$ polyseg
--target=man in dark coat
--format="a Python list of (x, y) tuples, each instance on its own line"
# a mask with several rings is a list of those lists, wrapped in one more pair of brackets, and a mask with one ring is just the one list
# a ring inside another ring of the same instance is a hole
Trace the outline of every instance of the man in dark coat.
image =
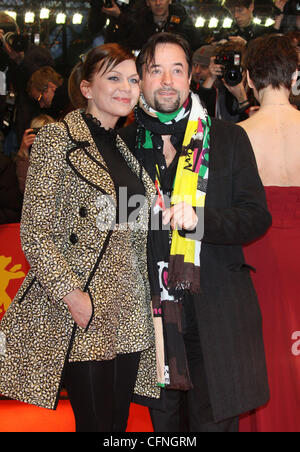
[[(253, 14), (255, 6), (255, 0), (225, 0), (224, 7), (229, 11), (231, 15), (234, 20), (232, 27), (228, 30), (226, 32), (226, 37), (231, 37), (231, 39), (242, 40), (246, 42), (268, 33), (275, 33), (279, 32), (272, 26), (270, 27), (266, 27), (263, 25), (257, 24), (253, 22)], [(223, 34), (223, 36), (219, 36), (220, 38), (225, 37)]]
[[(163, 225), (171, 224), (172, 232), (171, 251), (169, 245), (169, 231), (162, 228), (149, 232), (149, 270), (155, 323), (161, 317), (165, 342), (164, 353), (158, 352), (164, 364), (164, 372), (160, 372), (160, 383), (163, 387), (160, 403), (152, 406), (151, 415), (155, 431), (165, 432), (194, 431), (217, 432), (238, 431), (238, 415), (265, 404), (269, 397), (262, 332), (262, 318), (250, 275), (251, 266), (245, 263), (242, 246), (265, 233), (272, 221), (267, 209), (264, 191), (257, 170), (255, 159), (248, 137), (239, 126), (207, 117), (197, 96), (189, 92), (191, 65), (187, 43), (179, 37), (168, 33), (161, 33), (152, 37), (139, 55), (137, 65), (141, 80), (142, 94), (140, 104), (136, 110), (136, 122), (118, 132), (148, 171), (158, 190), (158, 201), (154, 210), (161, 213)], [(168, 209), (167, 195), (193, 194), (188, 188), (192, 186), (196, 196), (192, 202), (173, 201)], [(178, 238), (176, 229), (181, 229), (182, 252), (173, 252), (174, 237)], [(186, 249), (195, 239), (195, 251), (191, 261)], [(203, 223), (199, 207), (205, 205)], [(187, 403), (187, 423), (182, 409)], [(157, 357), (158, 367), (161, 360)]]
[(166, 31), (181, 34), (189, 43), (194, 50), (200, 46), (199, 35), (199, 30), (196, 29), (184, 6), (179, 3), (171, 3), (171, 0), (148, 0), (144, 1), (140, 0), (131, 3), (126, 9), (113, 0), (111, 2), (111, 7), (106, 7), (100, 8), (101, 1), (91, 1), (91, 7), (89, 15), (89, 27), (92, 34), (99, 32), (103, 26), (103, 18), (107, 15), (110, 20), (110, 24), (105, 30), (106, 37), (105, 38), (106, 42), (117, 42), (134, 50), (140, 50), (147, 41), (153, 34)]
[(22, 197), (19, 191), (15, 165), (13, 161), (8, 157), (4, 155), (0, 151), (0, 224), (12, 223), (20, 221), (22, 204)]

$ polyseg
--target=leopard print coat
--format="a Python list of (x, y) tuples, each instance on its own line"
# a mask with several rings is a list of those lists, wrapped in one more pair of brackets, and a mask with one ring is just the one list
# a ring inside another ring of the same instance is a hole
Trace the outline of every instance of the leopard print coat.
[[(30, 265), (30, 271), (0, 324), (0, 334), (4, 344), (0, 352), (0, 393), (14, 399), (52, 409), (56, 409), (66, 361), (111, 360), (119, 353), (142, 352), (135, 392), (138, 396), (156, 398), (160, 396), (156, 375), (155, 338), (151, 308), (151, 301), (147, 270), (147, 234), (150, 206), (155, 196), (155, 187), (146, 172), (132, 155), (123, 141), (117, 136), (117, 148), (131, 169), (143, 181), (147, 200), (134, 223), (118, 225), (110, 231), (107, 220), (113, 215), (116, 196), (114, 185), (104, 161), (79, 110), (66, 115), (65, 122), (46, 125), (37, 136), (32, 151), (26, 186), (21, 225), (21, 239), (23, 250)], [(89, 292), (93, 305), (93, 315), (86, 330), (75, 324), (62, 298), (76, 288)]]

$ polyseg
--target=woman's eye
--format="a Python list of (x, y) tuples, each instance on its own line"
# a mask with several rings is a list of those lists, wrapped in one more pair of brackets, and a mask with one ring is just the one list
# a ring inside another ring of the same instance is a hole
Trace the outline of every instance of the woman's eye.
[(116, 76), (111, 76), (107, 79), (113, 81), (117, 81), (120, 79)]
[(134, 84), (138, 84), (139, 83), (139, 79), (134, 78), (129, 81)]

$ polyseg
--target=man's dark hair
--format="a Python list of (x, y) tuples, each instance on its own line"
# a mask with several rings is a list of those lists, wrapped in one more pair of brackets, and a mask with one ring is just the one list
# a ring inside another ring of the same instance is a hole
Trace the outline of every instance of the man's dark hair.
[(245, 7), (245, 8), (249, 9), (252, 3), (254, 3), (254, 0), (225, 0), (224, 4), (225, 8), (226, 8), (229, 10), (235, 7)]
[(258, 91), (271, 85), (274, 89), (278, 89), (283, 86), (291, 90), (292, 82), (292, 78), (298, 66), (298, 58), (296, 50), (288, 36), (279, 35), (265, 35), (249, 42), (247, 51), (245, 57), (244, 64), (245, 68), (249, 70), (249, 75), (255, 86)]
[(142, 49), (138, 56), (136, 61), (137, 69), (140, 79), (142, 79), (143, 66), (146, 65), (147, 69), (154, 61), (156, 48), (158, 44), (174, 44), (180, 46), (183, 50), (185, 54), (188, 65), (190, 75), (192, 71), (192, 53), (189, 45), (187, 41), (180, 35), (173, 33), (162, 32), (152, 35)]

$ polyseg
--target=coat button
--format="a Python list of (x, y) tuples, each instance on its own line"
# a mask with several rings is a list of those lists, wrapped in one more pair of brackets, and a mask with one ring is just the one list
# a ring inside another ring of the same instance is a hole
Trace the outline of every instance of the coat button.
[(74, 246), (78, 241), (78, 236), (74, 233), (73, 232), (70, 236), (70, 241)]
[(88, 216), (88, 211), (86, 207), (82, 207), (79, 209), (79, 213), (80, 217), (84, 218)]

